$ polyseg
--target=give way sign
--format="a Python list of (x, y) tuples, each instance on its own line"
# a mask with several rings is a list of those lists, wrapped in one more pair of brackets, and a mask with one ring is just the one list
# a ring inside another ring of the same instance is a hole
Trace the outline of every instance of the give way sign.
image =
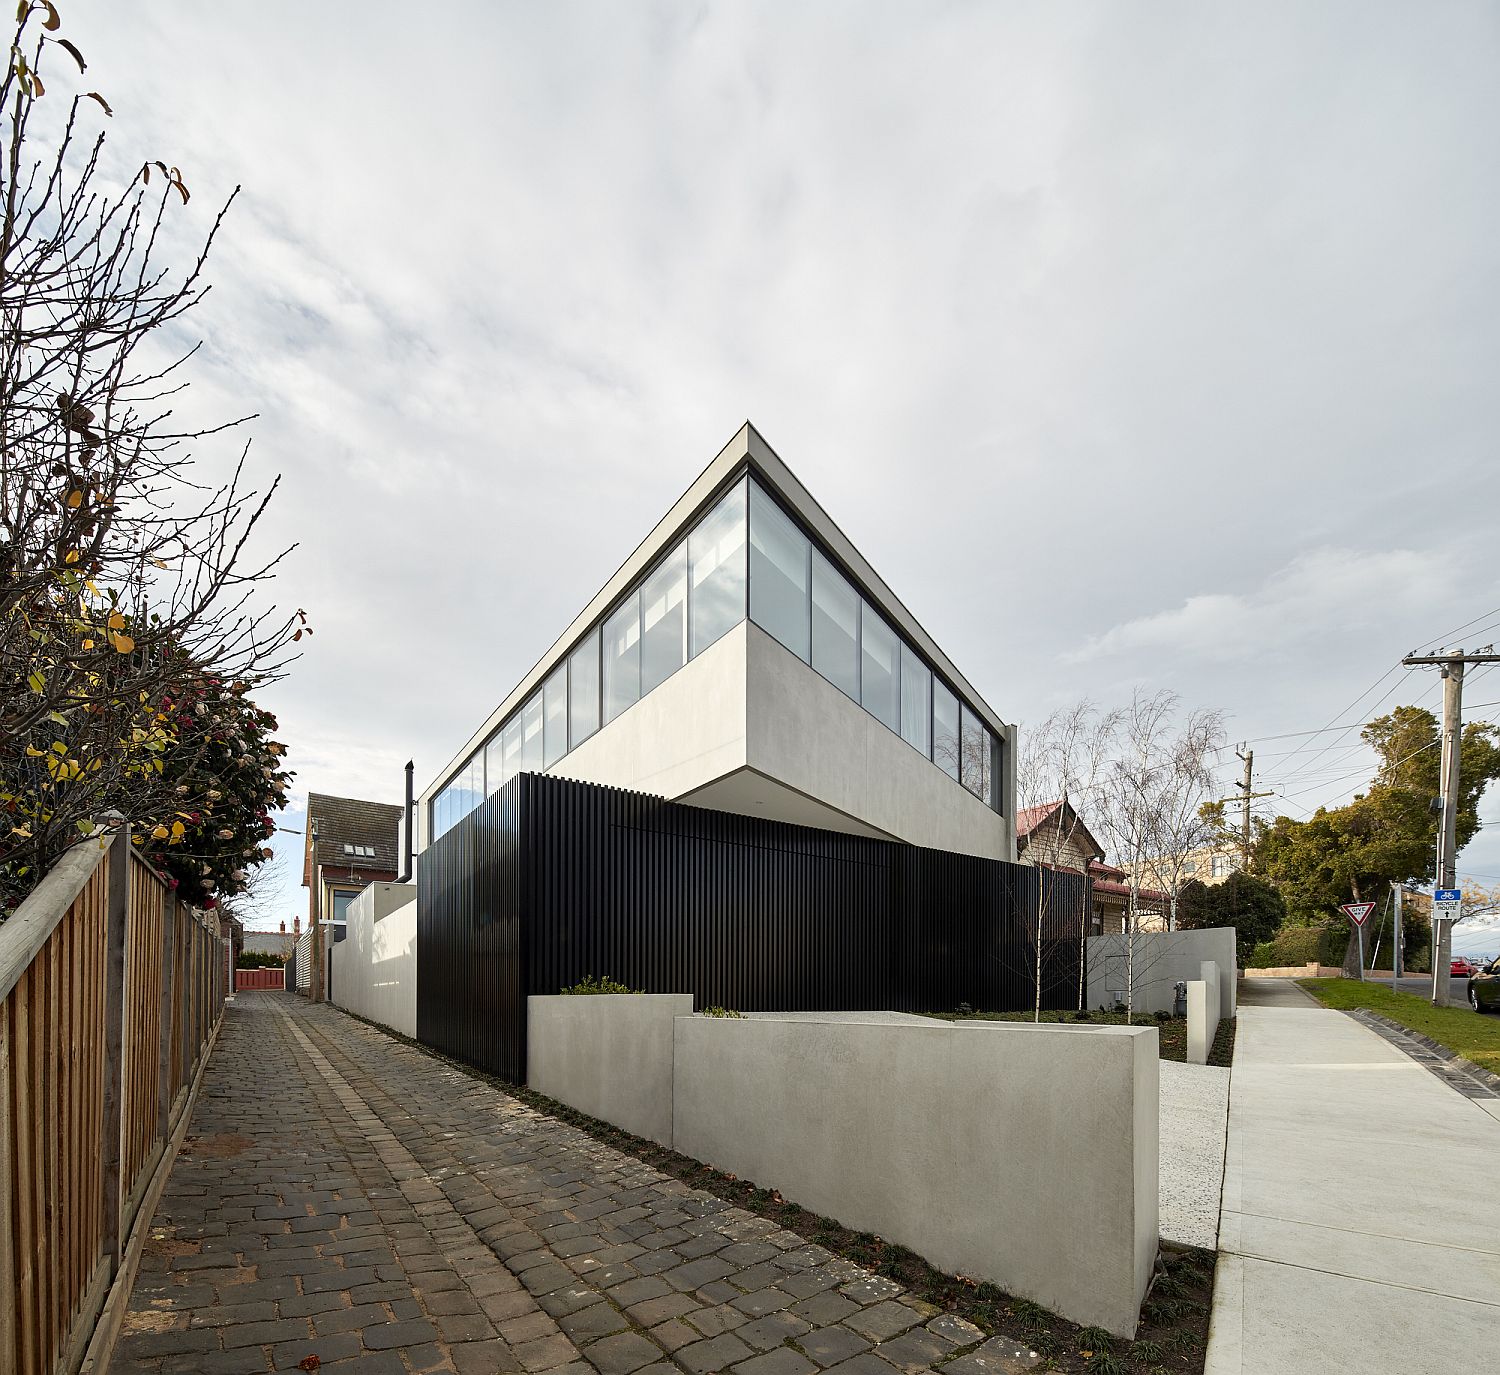
[(1373, 901), (1363, 903), (1356, 903), (1342, 904), (1340, 910), (1358, 927), (1362, 927), (1376, 905)]

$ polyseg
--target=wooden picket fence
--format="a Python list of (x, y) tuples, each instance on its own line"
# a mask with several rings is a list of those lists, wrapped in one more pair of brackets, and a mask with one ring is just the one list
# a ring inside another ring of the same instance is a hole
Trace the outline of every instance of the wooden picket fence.
[(190, 1099), (190, 1091), (219, 1024), (225, 991), (225, 951), (216, 920), (177, 902), (166, 882), (132, 850), (127, 830), (85, 842), (66, 855), (0, 930), (0, 1371), (22, 1375), (69, 1375), (79, 1369), (136, 1226), (148, 1224), (140, 1210)]

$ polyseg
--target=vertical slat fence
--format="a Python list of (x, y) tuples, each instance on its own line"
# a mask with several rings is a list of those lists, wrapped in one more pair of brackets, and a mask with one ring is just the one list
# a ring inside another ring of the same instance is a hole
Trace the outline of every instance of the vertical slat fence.
[[(131, 850), (127, 831), (85, 842), (66, 856), (0, 929), (0, 1371), (22, 1375), (70, 1375), (80, 1366), (131, 1232), (165, 1144), (177, 1127), (190, 1083), (222, 1013), (222, 942), (215, 922), (174, 901), (164, 881)], [(187, 1008), (194, 1021), (179, 1020), (178, 1008)], [(185, 986), (196, 970), (200, 988)]]

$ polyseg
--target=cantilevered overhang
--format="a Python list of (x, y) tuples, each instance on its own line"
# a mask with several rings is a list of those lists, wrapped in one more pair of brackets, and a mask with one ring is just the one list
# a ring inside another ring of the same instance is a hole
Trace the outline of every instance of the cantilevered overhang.
[[(1014, 728), (1007, 725), (959, 670), (748, 420), (523, 678), (454, 755), (421, 795), (420, 834), (427, 837), (431, 800), (520, 704), (527, 700), (586, 633), (670, 550), (729, 487), (748, 471), (808, 528), (855, 587), (922, 653), (1005, 745), (1006, 770), (1011, 769), (1015, 745)], [(575, 776), (569, 769), (558, 767), (560, 774)], [(1008, 782), (999, 781), (1007, 796)]]

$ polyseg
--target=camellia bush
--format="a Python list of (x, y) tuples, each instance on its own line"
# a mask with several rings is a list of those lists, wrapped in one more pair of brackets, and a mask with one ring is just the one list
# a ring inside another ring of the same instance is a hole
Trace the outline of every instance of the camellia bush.
[(245, 682), (226, 684), (205, 673), (197, 690), (189, 689), (162, 704), (175, 739), (165, 758), (165, 777), (180, 805), (150, 827), (138, 829), (132, 838), (150, 862), (171, 879), (181, 898), (208, 909), (243, 892), (255, 867), (272, 856), (269, 841), (277, 826), (272, 814), (284, 807), (291, 774), (280, 766), (287, 747), (270, 737), (277, 724), (274, 716), (251, 702)]

